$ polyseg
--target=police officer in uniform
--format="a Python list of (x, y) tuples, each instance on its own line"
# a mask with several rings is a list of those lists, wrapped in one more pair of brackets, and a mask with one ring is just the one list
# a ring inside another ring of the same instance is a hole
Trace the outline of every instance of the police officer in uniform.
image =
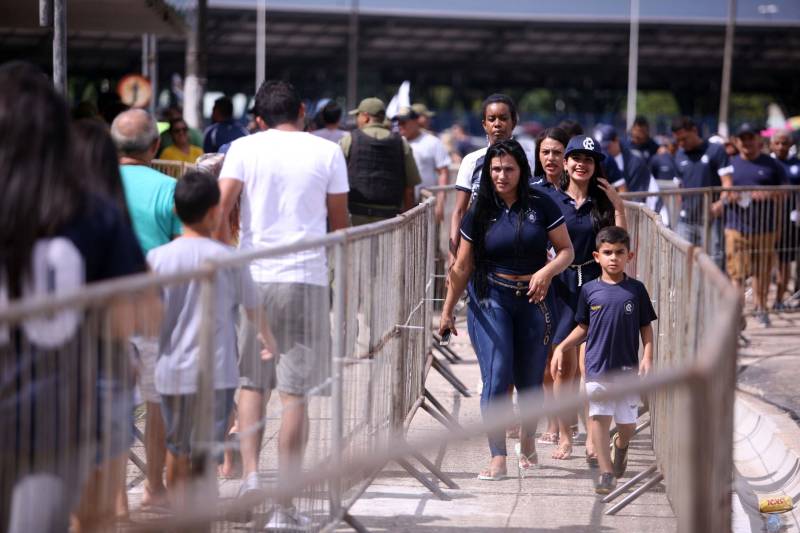
[(361, 225), (393, 217), (414, 205), (414, 187), (422, 182), (410, 147), (404, 137), (390, 131), (384, 123), (386, 110), (384, 102), (377, 98), (367, 98), (361, 101), (357, 109), (350, 111), (349, 115), (355, 115), (358, 128), (339, 141), (347, 162), (350, 189), (348, 203), (353, 225)]

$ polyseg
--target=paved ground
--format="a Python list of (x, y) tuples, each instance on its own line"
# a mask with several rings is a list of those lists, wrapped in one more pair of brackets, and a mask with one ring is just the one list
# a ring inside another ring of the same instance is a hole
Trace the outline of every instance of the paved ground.
[(772, 314), (772, 327), (766, 328), (757, 326), (752, 319), (748, 319), (748, 327), (744, 334), (751, 344), (744, 346), (740, 349), (739, 387), (743, 390), (759, 397), (763, 400), (788, 412), (796, 421), (800, 422), (800, 394), (798, 394), (798, 384), (800, 380), (800, 311)]
[[(499, 482), (477, 481), (476, 474), (488, 462), (488, 448), (485, 440), (480, 438), (428, 453), (427, 457), (439, 466), (459, 484), (459, 490), (442, 488), (452, 501), (440, 501), (394, 463), (386, 468), (352, 509), (352, 514), (371, 531), (416, 532), (480, 531), (543, 532), (576, 533), (580, 532), (645, 531), (650, 533), (675, 531), (676, 525), (673, 513), (661, 485), (614, 516), (603, 515), (607, 508), (593, 492), (592, 475), (583, 458), (584, 448), (578, 445), (571, 460), (555, 461), (549, 457), (552, 447), (538, 446), (542, 467), (531, 477), (520, 479), (515, 460), (509, 456), (509, 478)], [(428, 381), (429, 390), (463, 423), (475, 422), (480, 418), (478, 397), (462, 398), (433, 371)], [(467, 337), (454, 338), (453, 346), (466, 361), (450, 367), (471, 390), (478, 391), (480, 383), (479, 370)], [(649, 435), (644, 431), (632, 444), (627, 478), (641, 471), (653, 461)], [(411, 435), (440, 428), (437, 422), (421, 410), (412, 424)]]

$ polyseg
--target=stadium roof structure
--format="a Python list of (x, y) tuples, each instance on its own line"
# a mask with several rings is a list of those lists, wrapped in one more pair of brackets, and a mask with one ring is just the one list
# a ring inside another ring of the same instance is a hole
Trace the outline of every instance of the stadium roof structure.
[[(573, 0), (567, 4), (508, 0), (357, 0), (359, 94), (384, 94), (386, 88), (408, 78), (414, 87), (449, 86), (466, 101), (491, 91), (548, 88), (579, 93), (587, 110), (596, 107), (593, 97), (602, 98), (603, 91), (624, 94), (627, 77), (629, 29), (628, 0)], [(638, 87), (643, 90), (667, 90), (675, 94), (683, 112), (717, 112), (721, 74), (727, 0), (641, 0)], [(267, 76), (290, 79), (312, 98), (345, 94), (350, 16), (354, 0), (267, 0)], [(738, 0), (732, 87), (733, 92), (765, 92), (782, 101), (800, 101), (800, 2), (793, 0)], [(209, 0), (207, 28), (208, 88), (229, 93), (252, 90), (254, 84), (257, 0)], [(111, 76), (137, 68), (140, 58), (140, 37), (121, 38), (104, 33), (78, 31), (70, 34), (70, 73)], [(159, 69), (164, 81), (172, 72), (183, 73), (183, 39), (179, 34), (159, 38)], [(9, 48), (10, 33), (0, 30), (0, 62), (16, 52)], [(36, 34), (28, 36), (27, 53), (37, 50)]]

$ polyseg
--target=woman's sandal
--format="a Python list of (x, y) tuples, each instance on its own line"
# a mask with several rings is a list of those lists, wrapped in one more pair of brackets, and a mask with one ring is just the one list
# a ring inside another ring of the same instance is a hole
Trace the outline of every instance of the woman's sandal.
[(546, 432), (541, 434), (541, 435), (537, 440), (537, 444), (548, 445), (553, 445), (559, 443), (559, 434), (552, 432)]
[(492, 472), (491, 469), (487, 469), (480, 472), (477, 477), (478, 480), (487, 481), (500, 481), (506, 478), (508, 474), (497, 472)]
[(572, 458), (572, 453), (573, 447), (571, 443), (567, 443), (563, 444), (560, 444), (551, 456), (553, 459), (560, 460), (566, 460)]
[(597, 468), (599, 467), (599, 463), (596, 454), (590, 454), (587, 450), (586, 455), (586, 461), (590, 468)]
[(529, 473), (533, 471), (538, 465), (538, 455), (536, 450), (525, 456), (521, 451), (521, 443), (515, 443), (515, 451), (518, 456), (518, 467), (520, 476), (524, 478)]

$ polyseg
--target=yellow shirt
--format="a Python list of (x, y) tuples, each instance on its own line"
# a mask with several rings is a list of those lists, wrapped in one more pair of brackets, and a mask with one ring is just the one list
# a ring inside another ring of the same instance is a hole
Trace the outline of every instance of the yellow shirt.
[(194, 164), (199, 156), (200, 157), (203, 153), (203, 149), (198, 146), (190, 145), (188, 154), (185, 153), (176, 146), (172, 145), (164, 149), (161, 154), (160, 159), (185, 162)]

